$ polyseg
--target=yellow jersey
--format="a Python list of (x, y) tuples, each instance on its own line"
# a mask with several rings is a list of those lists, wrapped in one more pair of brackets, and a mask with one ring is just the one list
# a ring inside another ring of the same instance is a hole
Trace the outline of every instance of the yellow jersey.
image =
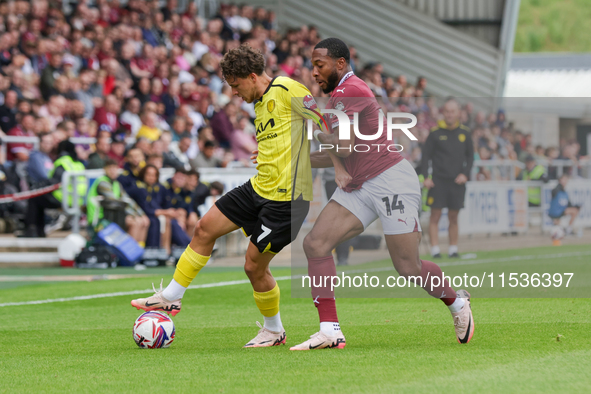
[(136, 136), (136, 138), (146, 138), (152, 142), (157, 140), (159, 139), (161, 135), (161, 131), (157, 128), (151, 128), (145, 125), (142, 125), (138, 132)]
[(303, 85), (287, 77), (276, 77), (271, 82), (261, 98), (255, 102), (255, 111), (256, 115), (255, 124), (258, 147), (257, 166), (258, 174), (251, 178), (251, 183), (255, 192), (265, 199), (276, 201), (289, 201), (301, 199), (308, 201), (313, 200), (310, 154), (310, 142), (307, 137), (305, 127), (309, 112), (303, 103), (309, 108), (311, 102), (315, 103), (308, 89)]

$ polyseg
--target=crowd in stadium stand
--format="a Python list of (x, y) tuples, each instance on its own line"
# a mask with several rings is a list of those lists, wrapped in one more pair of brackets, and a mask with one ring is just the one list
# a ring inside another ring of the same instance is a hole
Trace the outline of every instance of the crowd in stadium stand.
[[(195, 2), (190, 1), (186, 9), (177, 12), (177, 0), (168, 0), (162, 9), (159, 1), (130, 0), (122, 7), (117, 0), (98, 0), (90, 7), (85, 0), (72, 5), (72, 13), (64, 15), (60, 1), (33, 0), (1, 2), (0, 9), (0, 127), (3, 136), (38, 136), (41, 142), (36, 150), (32, 143), (9, 143), (2, 164), (6, 175), (17, 190), (32, 188), (47, 179), (58, 156), (57, 144), (71, 137), (96, 137), (96, 144), (76, 144), (76, 155), (87, 168), (102, 168), (109, 158), (125, 169), (124, 176), (138, 177), (140, 168), (148, 162), (157, 168), (172, 167), (192, 179), (189, 186), (180, 187), (192, 198), (202, 199), (209, 193), (200, 187), (196, 172), (204, 167), (250, 166), (249, 155), (256, 148), (253, 105), (233, 96), (222, 78), (219, 62), (225, 52), (244, 43), (261, 50), (265, 55), (267, 73), (272, 76), (285, 75), (302, 82), (317, 97), (324, 96), (312, 77), (310, 55), (320, 36), (314, 25), (293, 28), (280, 35), (274, 12), (246, 5), (222, 5), (217, 15), (209, 20), (200, 17)], [(380, 63), (361, 64), (355, 48), (351, 47), (351, 68), (368, 83), (378, 97), (387, 98), (395, 111), (416, 113), (418, 124), (412, 131), (418, 138), (417, 142), (401, 138), (398, 142), (405, 147), (403, 154), (417, 167), (421, 159), (421, 146), (429, 132), (441, 118), (435, 99), (429, 97), (428, 80), (421, 77), (413, 84), (404, 76), (387, 76)], [(579, 158), (579, 144), (565, 141), (560, 147), (533, 146), (530, 135), (512, 129), (503, 112), (488, 114), (474, 110), (470, 103), (463, 103), (461, 120), (472, 129), (476, 160), (507, 159), (526, 161), (528, 156), (547, 159), (565, 158), (575, 161)], [(509, 179), (509, 175), (496, 168), (480, 167), (476, 180)]]

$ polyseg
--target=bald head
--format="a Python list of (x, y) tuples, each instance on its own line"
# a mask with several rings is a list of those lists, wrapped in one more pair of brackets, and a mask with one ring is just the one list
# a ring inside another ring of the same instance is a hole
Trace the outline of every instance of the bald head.
[(454, 99), (449, 99), (444, 104), (442, 112), (446, 125), (450, 128), (454, 127), (459, 121), (460, 117), (460, 106), (458, 102)]

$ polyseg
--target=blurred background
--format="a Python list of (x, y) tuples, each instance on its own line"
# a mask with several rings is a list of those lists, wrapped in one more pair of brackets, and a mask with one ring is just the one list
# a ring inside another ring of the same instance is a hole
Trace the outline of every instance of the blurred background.
[[(499, 242), (524, 246), (549, 244), (551, 191), (563, 173), (571, 178), (566, 190), (572, 203), (581, 206), (574, 234), (564, 243), (588, 243), (591, 224), (591, 163), (587, 157), (591, 148), (591, 101), (585, 97), (591, 84), (591, 37), (584, 31), (591, 13), (591, 4), (584, 0), (381, 0), (322, 1), (298, 0), (221, 2), (214, 0), (110, 0), (62, 1), (2, 1), (0, 13), (0, 267), (71, 265), (84, 245), (109, 245), (121, 264), (173, 265), (178, 248), (184, 248), (195, 224), (220, 195), (250, 178), (257, 171), (248, 159), (255, 148), (254, 107), (233, 96), (221, 76), (219, 62), (225, 52), (246, 42), (266, 55), (266, 72), (272, 76), (288, 76), (306, 85), (317, 98), (325, 96), (312, 78), (310, 56), (315, 44), (325, 37), (339, 37), (350, 45), (352, 70), (363, 79), (390, 112), (413, 112), (419, 121), (412, 131), (417, 141), (398, 135), (395, 142), (404, 146), (403, 156), (416, 167), (421, 166), (421, 149), (430, 131), (442, 118), (439, 110), (445, 98), (454, 95), (461, 104), (460, 122), (470, 128), (476, 160), (466, 194), (466, 207), (460, 215), (461, 249), (473, 251), (498, 248)], [(218, 264), (240, 265), (248, 241), (238, 232), (219, 240), (215, 257)], [(315, 201), (306, 225), (311, 226), (327, 198), (323, 185), (328, 176), (318, 171), (315, 181)], [(132, 255), (125, 255), (122, 239), (140, 248)], [(103, 177), (108, 167), (119, 168), (109, 180)], [(539, 191), (539, 199), (531, 201), (530, 190)], [(425, 204), (422, 220), (428, 221), (429, 211)], [(444, 219), (439, 226), (442, 233), (448, 229)], [(529, 176), (538, 165), (540, 177)], [(379, 226), (369, 230), (379, 234)]]

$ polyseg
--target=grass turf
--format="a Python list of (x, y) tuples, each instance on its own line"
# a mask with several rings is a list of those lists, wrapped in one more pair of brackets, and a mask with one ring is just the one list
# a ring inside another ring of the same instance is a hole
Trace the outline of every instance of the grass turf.
[(587, 0), (521, 0), (514, 48), (515, 52), (591, 52), (591, 37), (582, 26), (587, 25), (591, 15), (591, 3)]
[[(262, 349), (241, 349), (242, 345), (257, 334), (256, 320), (262, 320), (252, 298), (252, 290), (249, 284), (189, 290), (183, 300), (183, 311), (174, 318), (177, 334), (170, 349), (140, 350), (132, 340), (131, 327), (139, 312), (129, 305), (130, 296), (1, 308), (4, 318), (0, 328), (0, 392), (136, 392), (140, 390), (179, 392), (295, 392), (441, 392), (448, 391), (487, 392), (585, 392), (591, 383), (591, 299), (473, 299), (476, 328), (471, 344), (459, 345), (455, 339), (451, 317), (440, 301), (432, 299), (338, 299), (340, 321), (347, 339), (345, 350), (324, 350), (305, 352), (289, 352), (288, 346), (305, 340), (317, 330), (317, 315), (309, 299), (291, 298), (288, 281), (282, 281), (282, 318), (287, 331), (287, 346)], [(0, 303), (93, 294), (149, 288), (152, 281), (159, 282), (161, 276), (107, 281), (28, 285), (0, 291)], [(208, 268), (196, 278), (195, 284), (246, 279), (240, 270)], [(525, 249), (482, 254), (487, 258), (548, 253), (544, 250)], [(287, 269), (274, 269), (275, 276), (288, 275)], [(171, 275), (173, 270), (162, 269), (157, 275)], [(23, 269), (10, 274), (23, 275)], [(578, 249), (590, 251), (591, 246)]]

